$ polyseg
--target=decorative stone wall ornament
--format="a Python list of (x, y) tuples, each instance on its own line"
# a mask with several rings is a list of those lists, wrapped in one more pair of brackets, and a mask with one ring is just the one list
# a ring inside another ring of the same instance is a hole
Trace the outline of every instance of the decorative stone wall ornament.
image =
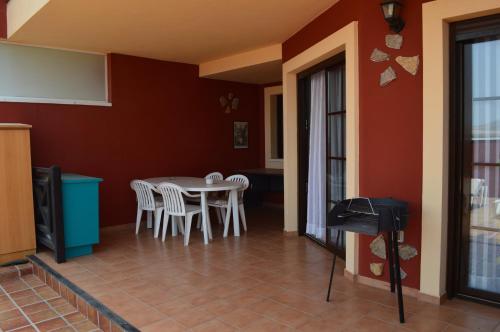
[(400, 49), (402, 45), (403, 41), (403, 39), (402, 35), (396, 34), (389, 34), (385, 36), (385, 38), (386, 46), (389, 48), (396, 49)]
[(397, 77), (395, 72), (391, 66), (389, 66), (385, 71), (381, 73), (380, 78), (380, 86), (382, 86), (382, 87), (387, 85), (391, 82), (397, 78), (395, 77)]
[(370, 60), (373, 62), (379, 62), (388, 61), (390, 58), (390, 56), (386, 53), (382, 51), (377, 48), (375, 48), (372, 53), (370, 57)]
[(400, 269), (401, 280), (403, 280), (407, 277), (407, 273), (401, 268)]
[(225, 109), (225, 113), (227, 114), (231, 113), (231, 110), (237, 110), (239, 105), (239, 98), (234, 97), (234, 93), (228, 93), (227, 97), (222, 95), (219, 99), (220, 105)]
[(370, 243), (370, 248), (372, 253), (376, 256), (380, 258), (385, 260), (386, 258), (386, 246), (384, 238), (382, 234), (378, 236)]
[(399, 245), (399, 255), (402, 259), (407, 261), (414, 257), (418, 255), (418, 252), (415, 247), (412, 246), (407, 244), (401, 244), (403, 245)]
[(377, 276), (381, 276), (383, 273), (384, 263), (370, 263), (370, 271), (371, 271), (373, 275)]
[(233, 110), (237, 110), (239, 105), (239, 98), (233, 98), (231, 102), (231, 107)]
[(416, 75), (418, 71), (419, 65), (419, 56), (417, 55), (418, 56), (407, 57), (399, 56), (396, 58), (396, 62), (402, 66), (406, 71), (413, 75)]

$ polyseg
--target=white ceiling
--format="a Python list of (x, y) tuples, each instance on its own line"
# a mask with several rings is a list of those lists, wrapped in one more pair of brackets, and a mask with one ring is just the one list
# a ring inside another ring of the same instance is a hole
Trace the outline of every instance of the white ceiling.
[(339, 0), (51, 0), (15, 31), (9, 31), (9, 40), (17, 42), (79, 50), (126, 54), (164, 60), (196, 64), (282, 42)]

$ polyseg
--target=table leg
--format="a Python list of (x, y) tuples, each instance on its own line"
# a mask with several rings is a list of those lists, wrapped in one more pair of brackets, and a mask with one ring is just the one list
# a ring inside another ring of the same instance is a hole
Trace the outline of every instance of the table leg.
[(224, 231), (223, 236), (225, 239), (228, 235), (229, 225), (230, 221), (231, 209), (232, 201), (231, 197), (229, 197), (227, 205), (225, 209), (224, 209), (226, 213), (225, 212), (224, 223)]
[(238, 201), (238, 190), (231, 190), (230, 194), (232, 203), (233, 220), (234, 236), (240, 236), (239, 218)]
[(207, 196), (206, 192), (201, 192), (201, 200), (202, 220), (202, 224), (204, 239), (204, 244), (208, 244), (208, 236), (207, 217)]
[(207, 221), (207, 225), (209, 240), (213, 240), (212, 233), (211, 222), (210, 218), (210, 214), (208, 204), (206, 210)]

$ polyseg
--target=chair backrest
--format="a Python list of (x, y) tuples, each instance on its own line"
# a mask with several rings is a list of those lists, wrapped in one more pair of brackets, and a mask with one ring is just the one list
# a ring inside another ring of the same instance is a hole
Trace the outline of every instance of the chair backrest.
[(241, 199), (243, 198), (244, 191), (248, 188), (250, 183), (247, 177), (243, 175), (239, 174), (235, 174), (237, 175), (232, 175), (226, 178), (225, 180), (227, 181), (236, 182), (242, 184), (243, 186), (242, 188), (238, 190), (238, 198)]
[(157, 185), (157, 191), (161, 194), (163, 198), (164, 208), (166, 213), (173, 216), (184, 216), (186, 213), (185, 204), (183, 195), (184, 191), (181, 187), (172, 183), (164, 182)]
[(223, 175), (219, 172), (212, 172), (205, 176), (205, 180), (206, 179), (223, 180)]
[(142, 210), (146, 210), (151, 211), (155, 209), (155, 201), (153, 192), (154, 190), (154, 186), (147, 182), (140, 180), (133, 180), (130, 184), (131, 188), (136, 192), (138, 207), (142, 209)]
[(485, 180), (480, 178), (472, 178), (471, 181), (471, 194), (474, 196), (480, 196), (481, 192), (482, 189), (485, 183)]

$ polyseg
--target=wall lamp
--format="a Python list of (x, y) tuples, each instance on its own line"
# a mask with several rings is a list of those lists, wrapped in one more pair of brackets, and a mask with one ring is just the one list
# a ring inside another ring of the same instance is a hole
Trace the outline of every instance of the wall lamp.
[(380, 4), (384, 17), (390, 28), (393, 32), (398, 33), (404, 28), (405, 24), (400, 15), (402, 5), (401, 1), (395, 0), (385, 0)]

